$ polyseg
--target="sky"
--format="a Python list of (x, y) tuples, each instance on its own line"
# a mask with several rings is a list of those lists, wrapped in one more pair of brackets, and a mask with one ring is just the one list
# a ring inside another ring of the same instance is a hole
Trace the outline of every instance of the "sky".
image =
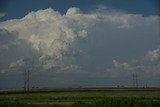
[(25, 16), (27, 14), (32, 11), (36, 11), (40, 9), (52, 8), (62, 13), (65, 13), (69, 7), (77, 7), (81, 9), (83, 11), (89, 11), (95, 9), (96, 6), (97, 8), (97, 5), (102, 5), (119, 10), (121, 10), (125, 11), (129, 13), (142, 14), (145, 16), (153, 15), (157, 15), (160, 13), (159, 9), (160, 1), (158, 0), (125, 0), (121, 1), (111, 0), (41, 0), (37, 1), (33, 0), (1, 0), (0, 3), (0, 10), (1, 12), (6, 14), (6, 16), (2, 19), (4, 20), (16, 18), (21, 18)]
[(160, 14), (160, 0), (124, 0), (122, 1), (110, 0), (37, 0), (1, 0), (0, 3), (0, 89), (7, 88), (23, 88), (24, 80), (24, 70), (30, 70), (30, 87), (53, 88), (58, 88), (63, 87), (67, 88), (72, 87), (110, 87), (123, 86), (130, 87), (133, 83), (133, 74), (138, 75), (138, 85), (142, 87), (145, 86), (160, 87), (160, 27), (160, 20), (159, 22)]

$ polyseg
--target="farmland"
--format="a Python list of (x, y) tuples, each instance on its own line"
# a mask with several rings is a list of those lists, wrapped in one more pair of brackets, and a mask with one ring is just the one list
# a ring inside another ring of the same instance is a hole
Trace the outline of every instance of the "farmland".
[(17, 90), (19, 91), (14, 90), (10, 91), (0, 91), (0, 107), (160, 107), (160, 88), (71, 88), (67, 89), (48, 89), (30, 90), (29, 92), (25, 92), (22, 90)]

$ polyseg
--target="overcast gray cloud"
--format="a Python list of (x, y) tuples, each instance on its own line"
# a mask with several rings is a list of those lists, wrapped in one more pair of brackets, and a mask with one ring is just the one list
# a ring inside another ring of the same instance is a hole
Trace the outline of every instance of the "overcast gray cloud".
[[(39, 10), (35, 12), (31, 12), (21, 19), (14, 19), (2, 22), (0, 22), (0, 66), (2, 80), (7, 77), (3, 76), (12, 71), (20, 72), (27, 68), (22, 66), (32, 65), (34, 69), (33, 75), (35, 75), (34, 81), (41, 81), (41, 83), (45, 85), (45, 81), (51, 81), (58, 85), (56, 86), (74, 86), (82, 85), (86, 86), (103, 85), (107, 84), (111, 85), (116, 84), (123, 84), (128, 85), (131, 83), (123, 79), (121, 74), (125, 74), (126, 79), (130, 79), (133, 72), (137, 72), (142, 73), (145, 81), (149, 75), (153, 73), (156, 79), (160, 74), (158, 62), (160, 57), (158, 45), (159, 41), (159, 25), (158, 20), (159, 16), (150, 16), (146, 17), (136, 14), (131, 14), (120, 11), (110, 9), (102, 8), (84, 14), (79, 8), (69, 8), (65, 15), (58, 12), (50, 8), (43, 10)], [(49, 76), (49, 77), (42, 76), (41, 78), (37, 77), (35, 71), (39, 72), (39, 76), (45, 74)], [(157, 80), (153, 80), (150, 77), (150, 80), (153, 85), (157, 85)], [(122, 83), (116, 83), (116, 81), (121, 80), (122, 78)], [(30, 60), (28, 64), (26, 60)]]

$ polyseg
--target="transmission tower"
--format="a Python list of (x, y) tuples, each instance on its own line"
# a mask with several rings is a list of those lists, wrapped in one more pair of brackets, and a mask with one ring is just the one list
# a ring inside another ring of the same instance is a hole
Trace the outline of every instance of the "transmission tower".
[(138, 75), (133, 73), (132, 77), (133, 75), (133, 87), (138, 87)]
[(138, 86), (138, 75), (136, 73), (135, 78), (135, 83), (137, 84), (135, 84), (137, 88)]
[(30, 71), (29, 70), (25, 70), (24, 73), (24, 89), (25, 93), (27, 91), (29, 91), (30, 83)]
[(30, 90), (31, 82), (31, 72), (34, 71), (34, 60), (32, 60), (28, 58), (26, 58), (27, 59), (24, 59), (25, 64), (26, 62), (26, 66), (24, 68), (24, 90), (25, 92)]
[(27, 81), (25, 80), (27, 80), (26, 76), (27, 78), (27, 73), (25, 69), (24, 74), (24, 91), (26, 91), (26, 89)]
[(135, 75), (133, 73), (132, 77), (133, 75), (133, 87), (135, 87)]
[(29, 91), (30, 83), (30, 73), (28, 69), (27, 74), (27, 91)]

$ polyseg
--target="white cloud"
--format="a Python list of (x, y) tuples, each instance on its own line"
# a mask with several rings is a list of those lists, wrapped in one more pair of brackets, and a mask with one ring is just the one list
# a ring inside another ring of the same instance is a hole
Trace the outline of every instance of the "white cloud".
[[(18, 38), (24, 40), (32, 45), (32, 48), (42, 54), (41, 58), (39, 59), (47, 60), (46, 62), (46, 66), (50, 67), (54, 66), (56, 60), (58, 60), (62, 59), (62, 57), (63, 53), (67, 52), (69, 47), (72, 45), (77, 37), (86, 37), (87, 35), (87, 24), (90, 24), (79, 20), (81, 21), (76, 21), (76, 20), (69, 18), (74, 14), (79, 14), (78, 10), (79, 11), (81, 11), (77, 8), (71, 8), (67, 11), (67, 15), (62, 15), (58, 12), (54, 11), (54, 10), (50, 8), (45, 10), (40, 10), (36, 12), (32, 12), (25, 16), (24, 18), (20, 19), (10, 20), (5, 22), (1, 22), (1, 24), (0, 28), (4, 28), (10, 31), (16, 30), (19, 34)], [(48, 60), (45, 58), (49, 57), (50, 59)]]
[(115, 69), (120, 70), (130, 70), (128, 71), (132, 70), (131, 64), (130, 66), (128, 63), (121, 63), (115, 60), (113, 60), (113, 64), (115, 68)]
[(160, 49), (156, 49), (152, 51), (149, 51), (147, 55), (146, 54), (146, 59), (150, 60), (151, 61), (155, 61), (159, 59), (160, 59)]
[[(118, 77), (119, 75), (119, 77), (126, 75), (129, 77), (131, 77), (133, 73), (135, 73), (139, 75), (141, 79), (142, 77), (143, 79), (148, 81), (152, 81), (153, 78), (159, 78), (160, 74), (160, 62), (159, 64), (160, 60), (159, 58), (160, 54), (159, 49), (154, 49), (156, 50), (148, 51), (144, 56), (143, 58), (133, 61), (123, 62), (119, 62), (115, 60), (113, 60), (113, 67), (109, 69), (106, 70), (109, 72), (111, 72), (111, 75), (114, 76), (116, 75)], [(146, 80), (149, 79), (151, 80)]]
[(74, 8), (76, 7), (72, 8), (69, 8), (66, 14), (68, 16), (78, 15), (79, 14), (80, 15), (82, 13), (80, 9), (78, 8)]

